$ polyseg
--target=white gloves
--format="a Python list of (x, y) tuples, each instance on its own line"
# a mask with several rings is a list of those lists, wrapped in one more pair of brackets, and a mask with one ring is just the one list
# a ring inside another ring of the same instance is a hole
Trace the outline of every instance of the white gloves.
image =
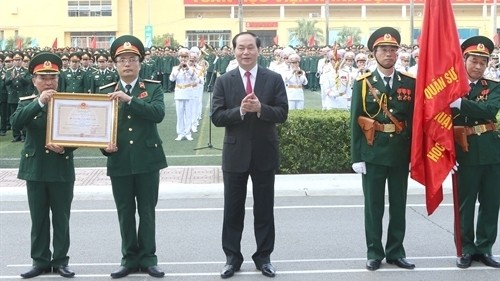
[(459, 165), (457, 161), (456, 164), (452, 167), (451, 174), (455, 174), (458, 170), (458, 167)]
[(462, 98), (459, 98), (457, 99), (451, 103), (450, 104), (450, 108), (455, 108), (460, 109), (461, 107)]
[(352, 169), (353, 169), (355, 173), (360, 174), (366, 174), (366, 166), (365, 162), (357, 162), (352, 164)]

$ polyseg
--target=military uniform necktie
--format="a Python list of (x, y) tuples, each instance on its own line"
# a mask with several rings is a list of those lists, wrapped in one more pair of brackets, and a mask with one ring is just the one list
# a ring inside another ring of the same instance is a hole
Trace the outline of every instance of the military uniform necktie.
[(126, 94), (130, 96), (131, 94), (130, 89), (131, 91), (132, 86), (129, 84), (128, 84), (125, 86), (127, 91), (126, 90)]
[(390, 83), (391, 77), (387, 76), (386, 75), (383, 79), (386, 81), (386, 85), (385, 83), (387, 93), (388, 95), (391, 91), (391, 88)]

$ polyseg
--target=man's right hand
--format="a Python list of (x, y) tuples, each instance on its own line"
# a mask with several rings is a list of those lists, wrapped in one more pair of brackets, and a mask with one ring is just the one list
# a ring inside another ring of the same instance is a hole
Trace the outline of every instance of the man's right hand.
[(366, 174), (366, 166), (365, 162), (357, 162), (352, 164), (352, 169), (353, 169), (355, 173), (360, 174)]

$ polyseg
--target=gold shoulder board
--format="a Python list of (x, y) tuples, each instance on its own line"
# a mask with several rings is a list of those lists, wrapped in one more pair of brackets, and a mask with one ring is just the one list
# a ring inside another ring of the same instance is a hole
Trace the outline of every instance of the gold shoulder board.
[(358, 81), (363, 80), (363, 79), (368, 77), (372, 75), (372, 72), (366, 72), (366, 73), (362, 75), (355, 79)]
[(412, 74), (408, 72), (398, 72), (402, 75), (413, 79), (416, 79), (416, 77)]
[(34, 95), (21, 97), (20, 96), (19, 100), (22, 101), (33, 99), (37, 97), (37, 96), (33, 94)]
[(110, 83), (99, 87), (99, 90), (102, 90), (109, 87), (113, 86), (117, 84), (117, 82), (112, 82)]

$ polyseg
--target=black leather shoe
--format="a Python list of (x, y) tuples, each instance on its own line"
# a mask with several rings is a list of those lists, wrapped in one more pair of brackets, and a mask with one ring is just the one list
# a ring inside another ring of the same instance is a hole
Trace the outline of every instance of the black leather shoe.
[(152, 266), (150, 266), (146, 268), (142, 268), (141, 271), (149, 274), (150, 276), (159, 278), (164, 277), (165, 273), (156, 265)]
[(473, 256), (474, 260), (480, 261), (484, 264), (488, 266), (496, 268), (500, 268), (500, 261), (499, 261), (491, 254), (488, 253), (484, 254), (477, 254)]
[(43, 268), (35, 266), (33, 266), (30, 270), (24, 273), (20, 274), (21, 277), (26, 279), (35, 277), (40, 275), (44, 273), (48, 273), (51, 272), (51, 268)]
[(456, 262), (456, 266), (459, 268), (467, 268), (471, 266), (472, 260), (472, 255), (470, 254), (463, 254), (462, 256), (457, 258)]
[(240, 267), (238, 267), (228, 264), (226, 264), (223, 268), (220, 275), (222, 276), (220, 277), (224, 279), (232, 277), (234, 274), (236, 272), (240, 270)]
[(399, 258), (395, 260), (387, 260), (387, 263), (396, 265), (397, 266), (401, 268), (408, 269), (413, 269), (415, 268), (415, 264), (412, 263), (407, 260), (405, 259), (407, 258)]
[(21, 140), (21, 138), (19, 137), (14, 138), (11, 142), (20, 142)]
[(128, 268), (123, 266), (120, 266), (118, 269), (110, 274), (113, 279), (121, 278), (126, 276), (130, 274), (131, 273), (137, 272), (137, 269)]
[(262, 265), (257, 269), (261, 270), (262, 274), (267, 277), (275, 277), (276, 273), (276, 271), (274, 267), (271, 263), (267, 263)]
[(381, 262), (381, 260), (375, 259), (368, 259), (366, 263), (366, 268), (371, 271), (374, 271), (380, 268)]
[(71, 278), (75, 276), (75, 272), (74, 272), (70, 269), (68, 265), (62, 265), (58, 267), (54, 267), (53, 270), (54, 273), (58, 273), (60, 276), (68, 278)]

